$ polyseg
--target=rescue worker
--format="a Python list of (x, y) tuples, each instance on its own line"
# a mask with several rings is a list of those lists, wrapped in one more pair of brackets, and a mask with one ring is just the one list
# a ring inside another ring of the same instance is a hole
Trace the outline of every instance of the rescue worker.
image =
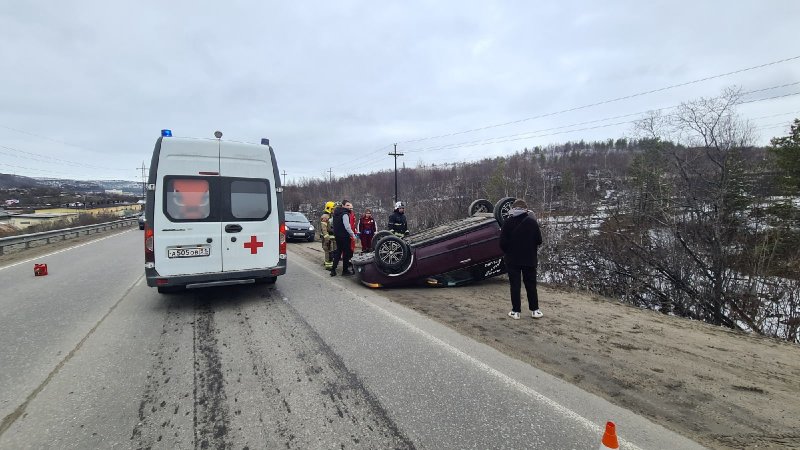
[(322, 243), (324, 260), (323, 265), (326, 270), (330, 270), (332, 267), (332, 261), (334, 253), (336, 250), (336, 243), (331, 222), (330, 221), (330, 217), (336, 204), (332, 201), (330, 201), (325, 204), (323, 213), (320, 219), (320, 239)]
[(323, 267), (328, 271), (332, 266), (332, 253), (335, 246), (335, 241), (329, 225), (329, 219), (330, 215), (324, 212), (320, 219), (319, 233), (322, 244), (324, 261), (323, 259)]
[(404, 214), (405, 208), (403, 202), (400, 201), (396, 202), (394, 212), (390, 216), (388, 220), (388, 230), (400, 237), (406, 237), (409, 233), (406, 218)]

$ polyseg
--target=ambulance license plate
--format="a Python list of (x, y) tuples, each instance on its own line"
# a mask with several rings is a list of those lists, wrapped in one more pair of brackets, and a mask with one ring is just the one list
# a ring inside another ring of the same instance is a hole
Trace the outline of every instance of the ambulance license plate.
[(176, 248), (168, 249), (168, 258), (178, 258), (197, 257), (210, 256), (210, 247), (194, 247), (192, 248)]

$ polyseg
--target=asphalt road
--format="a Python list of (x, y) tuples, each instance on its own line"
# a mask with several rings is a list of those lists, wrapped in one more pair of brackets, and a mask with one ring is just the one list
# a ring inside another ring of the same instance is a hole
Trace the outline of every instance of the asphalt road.
[[(332, 279), (320, 268), (290, 254), (289, 271), (274, 286), (252, 285), (190, 291), (162, 296), (143, 282), (142, 231), (133, 230), (0, 269), (0, 448), (568, 448), (597, 449), (606, 419), (616, 421), (624, 448), (697, 448), (696, 444), (490, 348), (466, 338), (343, 277)], [(34, 262), (48, 263), (49, 276), (33, 277)]]

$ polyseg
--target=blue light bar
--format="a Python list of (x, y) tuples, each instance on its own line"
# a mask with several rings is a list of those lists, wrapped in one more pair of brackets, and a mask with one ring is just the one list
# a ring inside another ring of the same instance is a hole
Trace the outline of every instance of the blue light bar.
[(161, 136), (164, 137), (172, 137), (172, 133), (171, 130), (167, 129), (162, 129), (161, 132)]

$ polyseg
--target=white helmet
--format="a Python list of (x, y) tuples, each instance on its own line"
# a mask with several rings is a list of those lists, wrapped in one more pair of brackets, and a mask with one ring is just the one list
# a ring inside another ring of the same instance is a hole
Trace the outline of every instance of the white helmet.
[(401, 201), (399, 201), (395, 203), (395, 209), (404, 208), (405, 206), (403, 202)]

